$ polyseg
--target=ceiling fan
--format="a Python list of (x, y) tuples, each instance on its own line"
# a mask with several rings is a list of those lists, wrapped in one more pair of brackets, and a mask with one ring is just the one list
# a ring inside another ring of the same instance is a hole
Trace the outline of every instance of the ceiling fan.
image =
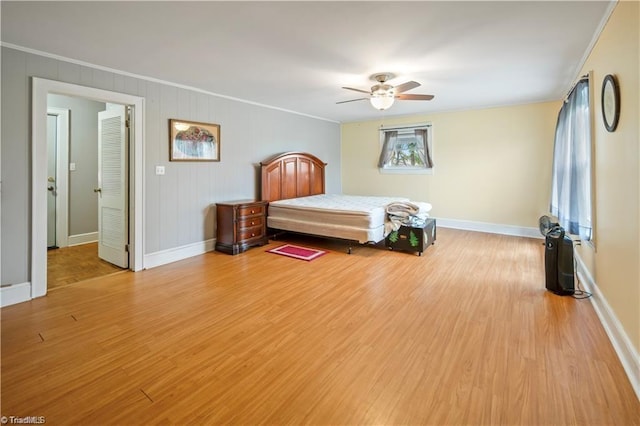
[(361, 98), (337, 102), (338, 104), (363, 100), (369, 100), (373, 107), (380, 110), (385, 110), (391, 107), (396, 99), (403, 100), (416, 100), (427, 101), (433, 99), (434, 95), (414, 94), (404, 94), (402, 93), (420, 86), (420, 83), (413, 81), (406, 82), (397, 86), (393, 86), (385, 83), (396, 76), (391, 73), (374, 74), (369, 78), (378, 83), (372, 86), (370, 91), (347, 87), (341, 88), (368, 94), (370, 96)]

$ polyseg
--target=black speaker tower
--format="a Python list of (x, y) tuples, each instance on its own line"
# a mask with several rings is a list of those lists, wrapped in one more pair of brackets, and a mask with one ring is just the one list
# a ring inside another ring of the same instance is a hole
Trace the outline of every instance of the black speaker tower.
[(574, 284), (574, 270), (573, 241), (565, 233), (564, 229), (560, 226), (556, 226), (547, 233), (545, 239), (545, 269), (546, 289), (558, 295), (573, 295), (575, 291)]

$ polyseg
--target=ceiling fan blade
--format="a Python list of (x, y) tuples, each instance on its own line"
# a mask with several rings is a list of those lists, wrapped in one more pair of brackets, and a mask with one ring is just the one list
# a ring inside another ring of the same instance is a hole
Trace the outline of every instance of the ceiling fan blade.
[(366, 90), (364, 90), (348, 87), (341, 87), (344, 89), (355, 91), (368, 94), (371, 94), (371, 92)]
[(401, 93), (412, 89), (420, 86), (420, 83), (414, 81), (411, 81), (395, 86), (395, 92), (397, 93)]
[(351, 102), (363, 100), (367, 100), (370, 98), (357, 98), (359, 99), (355, 99), (349, 100), (336, 102), (336, 104), (339, 104)]
[(434, 98), (434, 95), (411, 94), (401, 94), (395, 96), (396, 99), (405, 100), (430, 100)]

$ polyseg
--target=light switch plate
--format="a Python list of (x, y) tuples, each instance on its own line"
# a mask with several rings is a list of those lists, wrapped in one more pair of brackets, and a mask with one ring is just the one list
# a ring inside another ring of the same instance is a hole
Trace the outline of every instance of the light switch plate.
[(76, 169), (76, 163), (72, 163), (74, 162), (70, 163), (69, 164), (69, 170), (71, 171), (75, 171)]
[(165, 175), (165, 167), (163, 166), (156, 166), (155, 173), (156, 171), (156, 175)]

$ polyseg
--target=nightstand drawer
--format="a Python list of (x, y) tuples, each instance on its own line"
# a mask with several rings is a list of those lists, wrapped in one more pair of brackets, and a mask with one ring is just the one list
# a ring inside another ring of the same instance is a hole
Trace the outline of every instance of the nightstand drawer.
[(255, 216), (257, 217), (244, 218), (240, 219), (238, 223), (238, 229), (240, 230), (244, 228), (256, 227), (257, 226), (262, 226), (264, 222), (263, 220), (263, 216)]
[(261, 226), (256, 226), (258, 227), (245, 228), (241, 229), (238, 231), (239, 235), (239, 241), (243, 241), (248, 240), (254, 238), (260, 238), (264, 236), (263, 227)]
[(238, 213), (240, 217), (244, 217), (252, 215), (263, 215), (264, 209), (265, 208), (261, 205), (256, 205), (252, 206), (248, 206), (244, 207), (238, 209)]

